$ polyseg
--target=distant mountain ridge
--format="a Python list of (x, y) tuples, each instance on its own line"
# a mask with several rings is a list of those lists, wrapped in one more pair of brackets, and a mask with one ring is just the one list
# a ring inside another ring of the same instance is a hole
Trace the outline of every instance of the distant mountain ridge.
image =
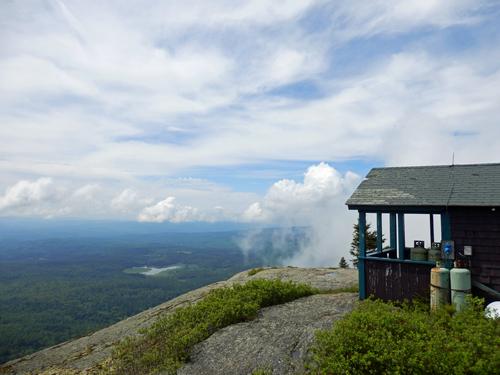
[(143, 235), (174, 233), (199, 233), (222, 232), (245, 230), (252, 228), (250, 224), (231, 222), (204, 222), (172, 223), (168, 222), (160, 223), (143, 223), (135, 221), (100, 220), (89, 220), (65, 218), (63, 219), (40, 219), (13, 217), (0, 217), (0, 238), (9, 239), (21, 238), (27, 240), (53, 238), (65, 238), (69, 237), (74, 238), (90, 237), (97, 238), (114, 236), (119, 235)]

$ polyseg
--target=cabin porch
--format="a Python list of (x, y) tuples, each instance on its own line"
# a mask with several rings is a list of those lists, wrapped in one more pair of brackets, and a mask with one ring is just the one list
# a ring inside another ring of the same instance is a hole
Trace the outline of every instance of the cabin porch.
[[(382, 207), (365, 210), (359, 210), (359, 254), (358, 261), (359, 283), (359, 296), (361, 300), (371, 296), (385, 300), (411, 300), (417, 297), (425, 298), (429, 295), (430, 271), (436, 264), (432, 261), (416, 261), (410, 259), (410, 248), (406, 247), (405, 222), (405, 214), (420, 214), (429, 216), (430, 241), (434, 242), (435, 237), (434, 228), (434, 215), (440, 215), (441, 221), (441, 240), (450, 240), (450, 225), (448, 212), (433, 208), (389, 207)], [(366, 213), (376, 213), (377, 242), (375, 251), (366, 250)], [(389, 215), (389, 246), (383, 249), (382, 230), (383, 215)]]

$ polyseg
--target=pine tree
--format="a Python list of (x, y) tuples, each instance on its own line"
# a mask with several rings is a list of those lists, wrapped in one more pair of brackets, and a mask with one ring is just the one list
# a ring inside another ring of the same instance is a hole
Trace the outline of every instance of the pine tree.
[[(350, 253), (353, 257), (351, 260), (354, 266), (357, 267), (359, 251), (359, 225), (354, 223), (353, 239), (351, 245)], [(367, 223), (366, 226), (365, 238), (366, 240), (366, 250), (368, 251), (376, 249), (377, 239), (377, 230), (371, 230), (371, 224)], [(382, 236), (382, 243), (385, 243), (385, 238)]]
[(339, 262), (339, 267), (342, 268), (349, 268), (349, 266), (347, 262), (344, 257), (341, 257), (341, 258)]

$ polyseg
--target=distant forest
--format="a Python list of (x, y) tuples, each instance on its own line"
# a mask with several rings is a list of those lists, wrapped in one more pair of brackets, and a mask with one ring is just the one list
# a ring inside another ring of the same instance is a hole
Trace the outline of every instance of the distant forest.
[[(110, 238), (71, 238), (23, 240), (11, 238), (0, 240), (0, 363), (16, 358), (58, 343), (85, 335), (149, 308), (195, 288), (227, 278), (244, 269), (278, 263), (278, 258), (283, 256), (283, 249), (272, 249), (272, 229), (260, 234), (258, 251), (245, 256), (237, 245), (237, 239), (243, 235), (239, 232), (181, 233), (120, 235)], [(127, 268), (144, 266), (159, 267), (182, 264), (181, 268), (162, 273), (157, 276), (149, 276), (124, 272)], [(301, 231), (295, 231), (286, 246), (290, 254), (296, 250)]]

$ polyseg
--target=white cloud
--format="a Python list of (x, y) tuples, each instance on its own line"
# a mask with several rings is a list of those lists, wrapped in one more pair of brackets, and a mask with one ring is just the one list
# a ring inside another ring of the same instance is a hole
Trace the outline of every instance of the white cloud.
[(17, 182), (6, 189), (6, 193), (0, 199), (0, 215), (14, 215), (43, 217), (47, 218), (72, 215), (79, 216), (93, 217), (107, 215), (102, 206), (102, 198), (106, 195), (106, 191), (98, 184), (86, 184), (82, 186), (76, 186), (72, 183), (65, 181), (65, 182), (47, 177), (43, 177), (33, 181), (23, 180)]
[[(344, 202), (361, 179), (353, 172), (348, 172), (343, 175), (326, 163), (310, 166), (304, 176), (303, 182), (298, 182), (291, 180), (281, 180), (272, 185), (261, 202), (256, 202), (249, 206), (242, 218), (249, 220), (278, 224), (288, 227), (293, 226), (306, 226), (311, 229), (307, 239), (301, 246), (299, 254), (290, 259), (283, 260), (285, 264), (305, 266), (336, 266), (341, 256), (347, 256), (347, 252), (352, 235), (352, 226), (355, 221), (355, 216), (346, 209)], [(252, 247), (246, 243), (247, 249)]]
[(49, 200), (55, 199), (57, 195), (52, 179), (48, 178), (40, 178), (34, 181), (21, 180), (7, 189), (4, 195), (0, 197), (0, 211), (18, 208), (23, 208), (37, 205)]
[(458, 0), (412, 0), (403, 2), (396, 0), (373, 0), (368, 2), (361, 0), (354, 1), (348, 0), (332, 3), (331, 9), (333, 22), (339, 27), (338, 34), (345, 39), (379, 34), (394, 33), (399, 33), (422, 27), (434, 27), (443, 28), (455, 25), (461, 25), (479, 22), (490, 7), (494, 5), (494, 1)]
[[(0, 99), (6, 109), (0, 116), (3, 153), (0, 170), (49, 175), (70, 173), (76, 177), (120, 177), (172, 174), (193, 166), (215, 166), (270, 159), (315, 160), (384, 155), (384, 151), (372, 146), (382, 143), (388, 129), (398, 128), (420, 108), (426, 108), (429, 118), (475, 112), (498, 114), (491, 106), (495, 99), (498, 76), (485, 65), (498, 60), (493, 51), (457, 64), (455, 56), (435, 62), (428, 56), (420, 60), (418, 54), (402, 53), (374, 66), (368, 62), (365, 74), (353, 77), (327, 77), (331, 50), (346, 46), (352, 38), (413, 31), (421, 27), (442, 28), (479, 22), (487, 14), (491, 1), (408, 1), (337, 2), (311, 1), (248, 1), (237, 4), (224, 2), (177, 2), (159, 3), (146, 8), (136, 1), (101, 4), (57, 1), (42, 7), (13, 2), (6, 5), (1, 17), (5, 27), (0, 58)], [(324, 88), (325, 98), (306, 102), (268, 97), (266, 91), (305, 79), (312, 79)], [(303, 26), (302, 20), (317, 13), (325, 17), (326, 29), (311, 31)], [(473, 89), (489, 83), (489, 93)], [(467, 98), (453, 97), (456, 92), (467, 93)], [(187, 135), (180, 143), (177, 138), (180, 132)], [(460, 87), (452, 84), (454, 78), (461, 83)]]
[(135, 205), (138, 200), (138, 196), (136, 192), (130, 189), (125, 189), (113, 198), (111, 202), (111, 206), (116, 209), (123, 211), (125, 211), (129, 209), (129, 207)]
[(122, 191), (111, 199), (111, 207), (116, 210), (122, 213), (133, 212), (137, 212), (139, 208), (143, 208), (146, 205), (151, 204), (153, 200), (150, 198), (142, 197), (134, 190), (127, 188)]
[(262, 208), (261, 203), (257, 202), (254, 202), (245, 210), (241, 218), (245, 221), (266, 221), (270, 219), (268, 215), (265, 214)]
[[(310, 198), (335, 191), (333, 184), (322, 191), (312, 189), (317, 183), (285, 181), (273, 186), (261, 202), (255, 193), (237, 192), (217, 184), (194, 182), (192, 186), (164, 183), (164, 178), (190, 175), (194, 168), (264, 164), (269, 161), (372, 160), (389, 165), (449, 163), (454, 151), (456, 162), (498, 161), (500, 107), (500, 56), (496, 48), (499, 34), (479, 27), (495, 15), (495, 2), (466, 0), (356, 1), (257, 1), (168, 1), (145, 7), (139, 1), (101, 2), (55, 1), (45, 4), (7, 2), (0, 13), (1, 34), (0, 69), (0, 185), (13, 187), (19, 180), (51, 175), (66, 191), (55, 200), (32, 201), (27, 205), (59, 214), (96, 217), (136, 217), (141, 209), (163, 199), (165, 191), (196, 208), (203, 218), (235, 218), (253, 202), (257, 202), (243, 214), (245, 219), (272, 220), (291, 212), (298, 222), (323, 203)], [(441, 50), (439, 42), (452, 37), (454, 28), (470, 38), (468, 43)], [(289, 88), (303, 81), (317, 88), (318, 94), (298, 100), (293, 94), (304, 94), (301, 89)], [(363, 60), (364, 44), (373, 43), (374, 53)], [(2, 203), (12, 213), (29, 210)]]
[(174, 197), (167, 197), (167, 198), (159, 202), (152, 206), (146, 207), (142, 210), (138, 217), (138, 221), (143, 222), (154, 222), (159, 223), (167, 221), (175, 223), (194, 221), (198, 221), (202, 220), (202, 216), (199, 214), (198, 209), (188, 206), (180, 205), (174, 201), (177, 199)]
[(344, 177), (335, 169), (325, 163), (319, 163), (321, 164), (310, 166), (304, 176), (303, 182), (298, 182), (291, 180), (283, 179), (273, 184), (266, 194), (261, 203), (257, 202), (249, 206), (245, 212), (244, 217), (250, 220), (263, 221), (285, 221), (295, 225), (308, 225), (311, 218), (315, 215), (318, 210), (323, 208), (339, 197), (345, 196), (359, 179), (359, 177), (351, 172), (347, 172)]
[(101, 187), (97, 184), (87, 184), (75, 190), (72, 196), (75, 199), (83, 201), (90, 201), (96, 198), (96, 194), (98, 194), (101, 189)]
[[(43, 217), (77, 217), (91, 219), (110, 219), (115, 218), (135, 220), (145, 207), (154, 206), (153, 202), (161, 202), (165, 189), (177, 197), (180, 201), (189, 202), (191, 207), (172, 203), (177, 209), (171, 218), (166, 216), (164, 220), (192, 220), (215, 221), (236, 220), (244, 208), (258, 196), (257, 194), (237, 192), (220, 185), (202, 179), (188, 178), (167, 179), (155, 183), (127, 180), (128, 187), (124, 187), (122, 183), (109, 181), (93, 182), (81, 185), (71, 179), (55, 178), (45, 178), (35, 180), (16, 180), (7, 182), (4, 196), (0, 194), (0, 216), (13, 215)], [(144, 212), (153, 213), (158, 211), (146, 209)], [(159, 212), (158, 217), (163, 213)]]

